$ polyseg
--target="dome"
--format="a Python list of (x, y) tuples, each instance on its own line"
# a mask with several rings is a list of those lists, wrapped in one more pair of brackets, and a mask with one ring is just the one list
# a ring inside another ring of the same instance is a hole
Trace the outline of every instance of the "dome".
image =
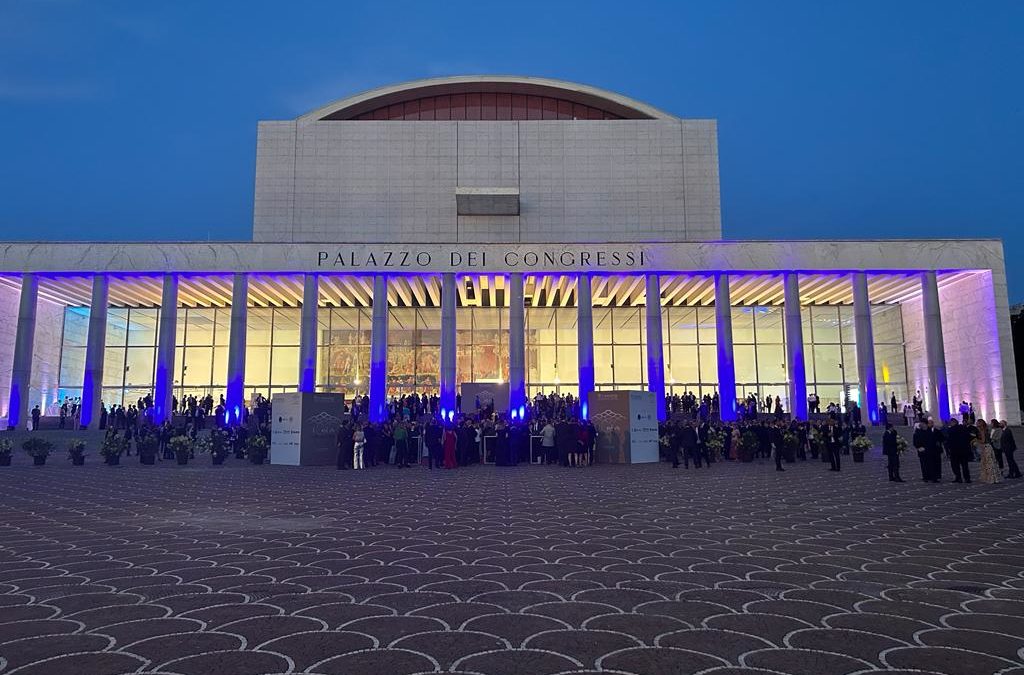
[(409, 120), (569, 120), (670, 119), (675, 117), (651, 106), (618, 94), (586, 85), (544, 78), (505, 76), (460, 76), (417, 80), (379, 88), (334, 101), (300, 117), (298, 121)]

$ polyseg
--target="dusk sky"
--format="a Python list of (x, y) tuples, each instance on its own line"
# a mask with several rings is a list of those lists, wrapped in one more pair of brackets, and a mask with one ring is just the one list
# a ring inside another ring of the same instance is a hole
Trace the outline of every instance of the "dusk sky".
[(323, 103), (373, 87), (415, 78), (459, 74), (521, 74), (578, 81), (623, 93), (683, 117), (718, 119), (723, 225), (725, 238), (888, 238), (999, 237), (1005, 239), (1011, 303), (1024, 301), (1024, 269), (1015, 265), (1024, 251), (1024, 2), (662, 2), (243, 2), (2, 0), (0, 9), (0, 239), (83, 240), (247, 240), (251, 231), (256, 121), (293, 118)]

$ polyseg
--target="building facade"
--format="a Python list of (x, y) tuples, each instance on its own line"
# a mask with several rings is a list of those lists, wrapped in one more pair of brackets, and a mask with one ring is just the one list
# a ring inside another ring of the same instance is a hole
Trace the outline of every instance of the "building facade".
[(381, 415), (390, 395), (439, 392), (443, 409), (450, 411), (462, 383), (508, 382), (513, 409), (540, 390), (586, 396), (602, 389), (648, 389), (658, 393), (720, 394), (726, 419), (738, 398), (777, 396), (795, 417), (807, 417), (807, 395), (816, 391), (823, 403), (855, 399), (875, 420), (879, 403), (907, 402), (919, 391), (927, 409), (940, 418), (967, 400), (983, 415), (1020, 422), (1002, 245), (994, 240), (725, 241), (721, 232), (716, 125), (712, 120), (683, 120), (623, 96), (585, 86), (536, 78), (460, 77), (404, 83), (336, 101), (297, 119), (259, 124), (253, 238), (251, 242), (95, 243), (5, 243), (0, 252), (0, 392), (0, 414), (10, 426), (24, 425), (33, 406), (50, 415), (64, 398), (83, 398), (82, 424), (96, 425), (100, 404), (128, 404), (152, 395), (157, 419), (168, 416), (172, 397), (225, 395), (233, 419), (254, 395), (296, 390), (370, 394), (372, 415)]

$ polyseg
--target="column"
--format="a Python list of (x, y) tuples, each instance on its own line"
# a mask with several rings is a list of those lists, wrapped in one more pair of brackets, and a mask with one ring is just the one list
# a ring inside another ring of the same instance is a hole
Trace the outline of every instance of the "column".
[(928, 368), (929, 396), (929, 411), (938, 421), (950, 419), (950, 408), (940, 306), (936, 271), (927, 271), (922, 275), (923, 315)]
[(318, 319), (319, 283), (319, 277), (315, 274), (305, 274), (304, 279), (304, 285), (300, 324), (299, 376), (298, 391), (303, 392), (314, 392), (316, 384)]
[(784, 275), (784, 321), (789, 390), (789, 410), (794, 420), (808, 420), (806, 368), (803, 344), (801, 309), (799, 291), (799, 273), (787, 271)]
[(721, 419), (725, 421), (735, 420), (737, 412), (736, 397), (736, 385), (732, 330), (729, 276), (725, 273), (715, 273), (715, 282), (716, 335), (720, 409)]
[(525, 384), (525, 320), (524, 297), (524, 281), (522, 273), (512, 273), (509, 277), (509, 301), (510, 305), (508, 333), (509, 359), (508, 379), (509, 385), (509, 403), (510, 415), (515, 419), (522, 419), (525, 414), (526, 395)]
[(227, 368), (226, 420), (228, 424), (240, 424), (243, 420), (245, 402), (244, 379), (245, 373), (248, 293), (248, 279), (245, 273), (234, 273), (233, 282), (229, 345)]
[(457, 299), (456, 277), (454, 273), (448, 272), (442, 274), (441, 302), (441, 337), (440, 360), (440, 398), (439, 403), (442, 418), (447, 420), (454, 416), (456, 391), (456, 321)]
[(589, 416), (589, 394), (594, 388), (594, 360), (592, 295), (591, 276), (582, 273), (578, 276), (577, 287), (577, 326), (578, 348), (578, 371), (580, 410), (581, 417), (586, 420)]
[(856, 272), (853, 276), (854, 322), (859, 383), (862, 408), (871, 424), (876, 426), (879, 422), (878, 399), (871, 314), (866, 272)]
[(156, 424), (161, 424), (172, 417), (173, 413), (172, 403), (175, 363), (178, 294), (178, 278), (176, 274), (165, 274), (163, 278), (157, 353), (154, 411), (153, 419)]
[(91, 302), (84, 370), (84, 376), (80, 422), (81, 429), (98, 428), (102, 401), (102, 383), (104, 372), (105, 343), (109, 297), (108, 278), (104, 275), (98, 274), (93, 277)]
[(17, 322), (8, 413), (8, 429), (24, 428), (27, 417), (29, 398), (38, 294), (38, 281), (34, 273), (24, 273), (22, 277), (19, 311)]
[(662, 312), (660, 278), (658, 274), (646, 274), (646, 301), (645, 308), (646, 324), (647, 372), (648, 390), (655, 394), (658, 418), (661, 422), (666, 419), (665, 396), (665, 381), (663, 351), (662, 318)]
[(371, 343), (371, 359), (369, 379), (369, 417), (372, 422), (382, 422), (387, 420), (387, 361), (389, 312), (388, 307), (388, 279), (386, 275), (374, 275), (373, 285)]

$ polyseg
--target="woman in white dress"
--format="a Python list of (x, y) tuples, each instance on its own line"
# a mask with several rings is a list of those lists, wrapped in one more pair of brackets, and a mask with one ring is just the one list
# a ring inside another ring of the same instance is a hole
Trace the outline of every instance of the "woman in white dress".
[(992, 484), (1000, 481), (1002, 477), (996, 461), (994, 450), (992, 446), (988, 426), (984, 420), (979, 419), (976, 426), (978, 432), (975, 441), (976, 447), (980, 455), (980, 482)]

